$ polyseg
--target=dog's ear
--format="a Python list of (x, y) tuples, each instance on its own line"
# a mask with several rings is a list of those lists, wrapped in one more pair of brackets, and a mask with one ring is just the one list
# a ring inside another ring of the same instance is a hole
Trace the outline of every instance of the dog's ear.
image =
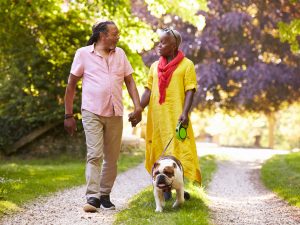
[(153, 174), (156, 168), (159, 167), (160, 164), (157, 162), (155, 162), (152, 168), (152, 175), (155, 175)]
[(176, 170), (177, 166), (177, 165), (174, 161), (173, 166)]
[(155, 162), (153, 167), (154, 169), (158, 167), (159, 167), (160, 163), (156, 162)]

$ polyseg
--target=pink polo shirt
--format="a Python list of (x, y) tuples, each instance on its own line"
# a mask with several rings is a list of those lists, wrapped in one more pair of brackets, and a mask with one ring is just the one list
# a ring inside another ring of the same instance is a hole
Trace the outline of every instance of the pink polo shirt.
[(88, 45), (90, 46), (83, 47), (77, 50), (73, 61), (70, 73), (76, 76), (83, 78), (82, 83), (82, 103), (81, 108), (98, 115), (107, 117), (114, 116), (123, 116), (122, 88), (124, 77), (134, 72), (123, 50), (117, 47), (114, 51), (111, 51), (108, 57), (108, 64), (103, 57), (94, 51), (94, 45)]

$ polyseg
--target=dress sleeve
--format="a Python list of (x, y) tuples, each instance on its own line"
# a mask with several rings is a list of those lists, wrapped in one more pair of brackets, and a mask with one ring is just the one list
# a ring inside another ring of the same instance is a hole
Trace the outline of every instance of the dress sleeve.
[(152, 90), (153, 78), (154, 69), (156, 68), (154, 64), (155, 64), (154, 62), (151, 66), (149, 71), (147, 83), (146, 82), (145, 88), (149, 88), (147, 89)]
[(184, 88), (185, 92), (193, 89), (197, 90), (197, 81), (195, 68), (193, 62), (190, 62), (185, 72), (184, 81)]
[(80, 77), (82, 76), (84, 72), (84, 68), (83, 57), (82, 57), (80, 52), (78, 49), (75, 54), (71, 68), (71, 69), (70, 73), (76, 76)]

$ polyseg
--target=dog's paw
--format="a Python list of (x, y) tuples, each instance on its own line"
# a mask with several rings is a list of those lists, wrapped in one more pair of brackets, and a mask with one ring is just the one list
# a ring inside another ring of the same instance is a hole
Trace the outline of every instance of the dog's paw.
[(156, 212), (162, 212), (163, 210), (163, 208), (161, 207), (157, 207), (155, 211)]

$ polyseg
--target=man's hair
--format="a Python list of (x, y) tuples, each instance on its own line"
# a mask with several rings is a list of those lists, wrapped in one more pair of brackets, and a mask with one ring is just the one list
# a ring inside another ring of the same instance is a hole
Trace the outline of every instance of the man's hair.
[(96, 42), (97, 42), (99, 38), (99, 34), (102, 33), (106, 33), (108, 29), (107, 30), (108, 25), (112, 24), (114, 25), (116, 24), (112, 21), (101, 21), (96, 23), (95, 23), (92, 28), (92, 34), (88, 42), (87, 41), (87, 45), (91, 45)]

